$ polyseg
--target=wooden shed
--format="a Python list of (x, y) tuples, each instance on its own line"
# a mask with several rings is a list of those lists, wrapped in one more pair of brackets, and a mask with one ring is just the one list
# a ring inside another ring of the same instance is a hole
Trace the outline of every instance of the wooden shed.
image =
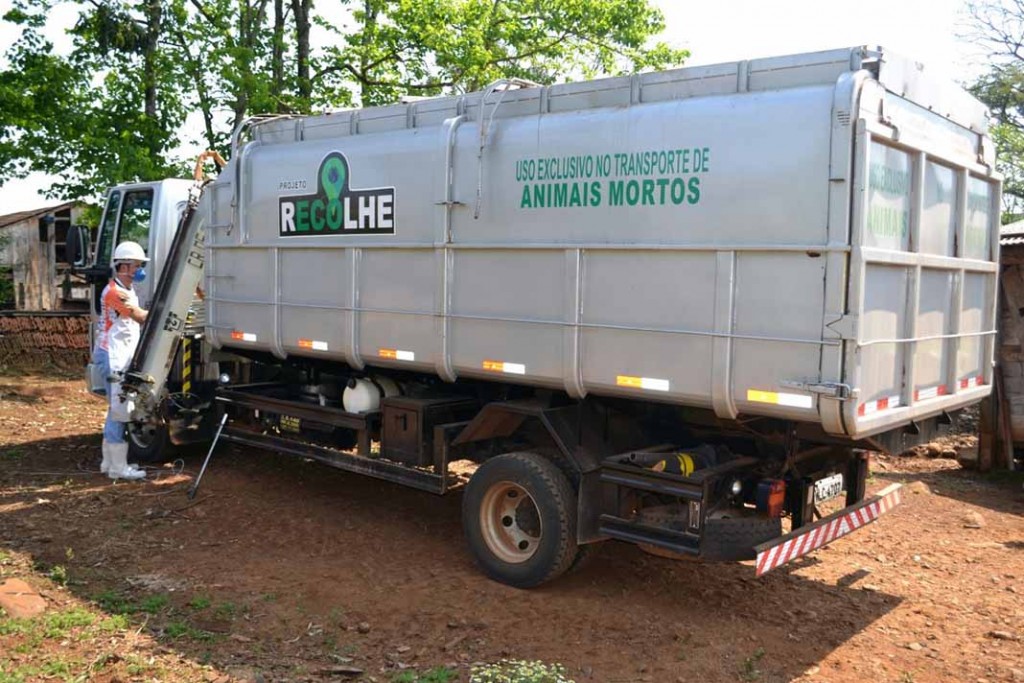
[(67, 202), (62, 204), (0, 216), (0, 308), (35, 311), (88, 310), (89, 292), (84, 280), (72, 275), (65, 263), (64, 250), (69, 227), (79, 221), (84, 206), (77, 202)]
[(977, 465), (982, 469), (1013, 469), (1018, 463), (1017, 451), (1024, 452), (1024, 220), (1002, 226), (1000, 234), (1001, 255), (999, 332), (996, 359), (995, 385), (991, 397), (983, 403), (980, 426), (981, 436)]

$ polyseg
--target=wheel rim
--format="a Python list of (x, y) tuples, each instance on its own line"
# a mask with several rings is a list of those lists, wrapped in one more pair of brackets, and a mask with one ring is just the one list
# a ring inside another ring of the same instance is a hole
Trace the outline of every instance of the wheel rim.
[(522, 563), (533, 557), (538, 550), (543, 530), (539, 510), (534, 500), (524, 488), (512, 482), (498, 482), (490, 487), (483, 499), (480, 509), (480, 524), (484, 541), (492, 553), (504, 562), (513, 563)]
[(129, 437), (136, 447), (144, 451), (150, 449), (156, 441), (157, 437), (157, 429), (150, 425), (139, 425), (135, 423), (129, 423), (128, 432)]

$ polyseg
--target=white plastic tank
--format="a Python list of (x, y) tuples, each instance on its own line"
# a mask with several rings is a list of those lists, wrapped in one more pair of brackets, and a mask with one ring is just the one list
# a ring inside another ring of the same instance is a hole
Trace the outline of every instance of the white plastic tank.
[(401, 394), (401, 389), (397, 383), (387, 377), (374, 377), (370, 378), (351, 378), (342, 397), (344, 410), (351, 413), (362, 413), (373, 412), (379, 409), (381, 399)]

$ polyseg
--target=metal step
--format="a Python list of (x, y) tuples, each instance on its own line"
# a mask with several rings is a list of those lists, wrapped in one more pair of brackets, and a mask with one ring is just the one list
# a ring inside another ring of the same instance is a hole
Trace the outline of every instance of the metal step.
[(681, 476), (657, 472), (632, 465), (623, 465), (605, 462), (601, 470), (601, 482), (638, 490), (667, 495), (676, 496), (688, 501), (703, 501), (703, 483), (694, 483)]
[(221, 436), (222, 440), (302, 457), (310, 458), (340, 469), (404, 485), (441, 495), (445, 490), (445, 482), (443, 476), (388, 461), (371, 458), (311, 444), (254, 432), (238, 428), (226, 427)]
[(608, 537), (633, 543), (647, 544), (682, 554), (695, 555), (699, 553), (700, 540), (699, 535), (650, 526), (631, 521), (604, 513), (600, 518), (600, 532)]

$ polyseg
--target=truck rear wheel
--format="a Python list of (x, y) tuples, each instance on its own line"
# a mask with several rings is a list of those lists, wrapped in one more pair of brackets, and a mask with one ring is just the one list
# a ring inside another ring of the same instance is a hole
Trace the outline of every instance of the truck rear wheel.
[(488, 460), (479, 467), (468, 483), (463, 500), (463, 525), (470, 549), (477, 563), (489, 578), (520, 588), (534, 587), (558, 577), (572, 565), (578, 554), (576, 528), (577, 496), (568, 479), (556, 465), (535, 453), (510, 453)]

